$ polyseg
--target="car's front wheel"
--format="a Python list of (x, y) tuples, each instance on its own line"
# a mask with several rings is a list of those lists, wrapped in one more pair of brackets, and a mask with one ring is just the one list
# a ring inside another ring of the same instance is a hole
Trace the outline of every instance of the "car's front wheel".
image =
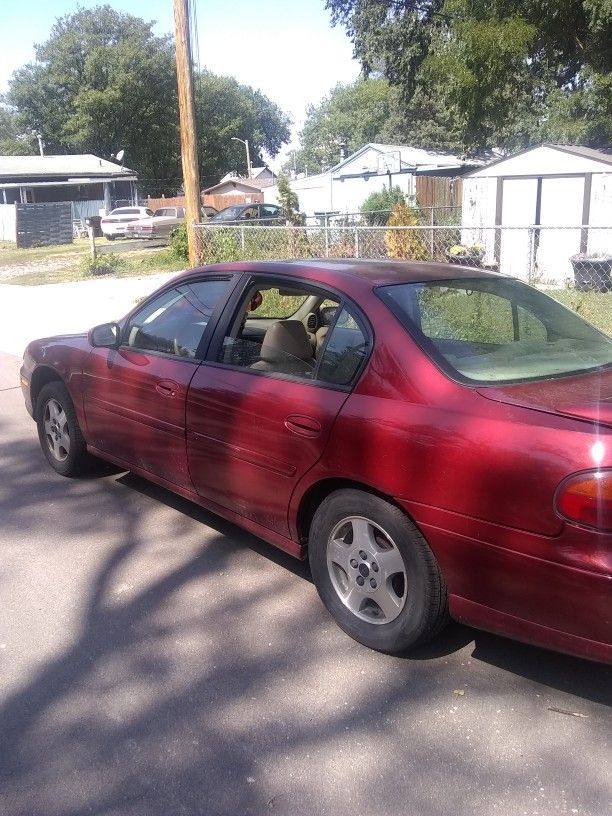
[(39, 440), (44, 454), (51, 467), (58, 473), (65, 476), (77, 476), (87, 470), (93, 458), (88, 453), (68, 390), (62, 382), (54, 381), (43, 386), (37, 399), (36, 412)]
[(315, 513), (309, 536), (309, 558), (313, 579), (323, 602), (340, 627), (357, 641), (371, 648), (388, 653), (397, 653), (427, 641), (441, 630), (448, 620), (446, 585), (436, 559), (421, 533), (399, 508), (377, 496), (359, 490), (345, 489), (333, 493), (324, 500)]

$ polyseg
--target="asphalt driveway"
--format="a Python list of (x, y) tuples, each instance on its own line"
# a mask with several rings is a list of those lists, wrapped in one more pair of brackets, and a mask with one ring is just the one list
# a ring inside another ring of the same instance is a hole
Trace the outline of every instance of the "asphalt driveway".
[(16, 383), (19, 359), (0, 354), (0, 813), (4, 816), (239, 816), (249, 814), (364, 816), (463, 816), (575, 814), (597, 816), (612, 812), (611, 736), (612, 669), (452, 625), (435, 643), (406, 658), (382, 656), (355, 644), (334, 625), (318, 600), (306, 567), (218, 518), (136, 477), (108, 469), (97, 477), (79, 481), (60, 478), (46, 466)]

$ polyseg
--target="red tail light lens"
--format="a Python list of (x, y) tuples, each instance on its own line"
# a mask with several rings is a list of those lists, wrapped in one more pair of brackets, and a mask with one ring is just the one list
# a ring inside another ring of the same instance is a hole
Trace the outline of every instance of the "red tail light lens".
[(570, 477), (561, 483), (557, 491), (555, 502), (557, 512), (565, 519), (585, 526), (604, 531), (612, 531), (612, 470), (607, 470), (584, 472)]

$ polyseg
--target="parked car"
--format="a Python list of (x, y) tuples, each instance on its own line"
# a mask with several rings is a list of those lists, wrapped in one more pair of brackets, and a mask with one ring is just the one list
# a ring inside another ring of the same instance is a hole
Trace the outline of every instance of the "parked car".
[[(159, 208), (151, 215), (128, 224), (127, 231), (128, 237), (141, 238), (159, 238), (168, 237), (174, 229), (185, 221), (185, 207), (179, 206)], [(215, 208), (204, 204), (201, 208), (201, 215), (204, 220), (208, 220), (219, 211)]]
[(211, 223), (223, 222), (225, 224), (237, 223), (242, 224), (247, 222), (251, 224), (285, 224), (285, 219), (282, 214), (282, 210), (279, 206), (272, 204), (245, 204), (241, 205), (233, 205), (225, 208), (220, 211), (210, 219)]
[(157, 238), (168, 237), (173, 229), (180, 225), (185, 219), (185, 208), (181, 206), (157, 208), (152, 214), (129, 223), (127, 227), (127, 233), (128, 237), (139, 238)]
[(362, 644), (390, 654), (416, 646), (437, 634), (449, 618), (542, 646), (612, 664), (612, 340), (541, 291), (495, 273), (446, 264), (324, 260), (224, 264), (193, 270), (174, 278), (119, 321), (94, 327), (88, 334), (35, 340), (27, 348), (20, 376), (26, 407), (36, 421), (43, 454), (57, 473), (74, 477), (90, 465), (93, 455), (130, 470), (221, 515), (298, 558), (309, 558), (313, 580), (324, 603), (341, 628)]
[(111, 241), (118, 237), (125, 237), (127, 233), (127, 225), (143, 218), (151, 217), (154, 213), (150, 208), (138, 206), (132, 206), (130, 207), (121, 207), (113, 209), (107, 216), (102, 217), (100, 224), (103, 233), (106, 238)]

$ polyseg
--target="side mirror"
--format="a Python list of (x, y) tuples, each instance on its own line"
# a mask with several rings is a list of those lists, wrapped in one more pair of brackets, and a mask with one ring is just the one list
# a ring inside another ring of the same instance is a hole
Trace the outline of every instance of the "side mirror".
[(97, 325), (88, 332), (88, 338), (89, 342), (93, 347), (114, 348), (119, 348), (121, 337), (121, 329), (118, 323), (114, 322)]

